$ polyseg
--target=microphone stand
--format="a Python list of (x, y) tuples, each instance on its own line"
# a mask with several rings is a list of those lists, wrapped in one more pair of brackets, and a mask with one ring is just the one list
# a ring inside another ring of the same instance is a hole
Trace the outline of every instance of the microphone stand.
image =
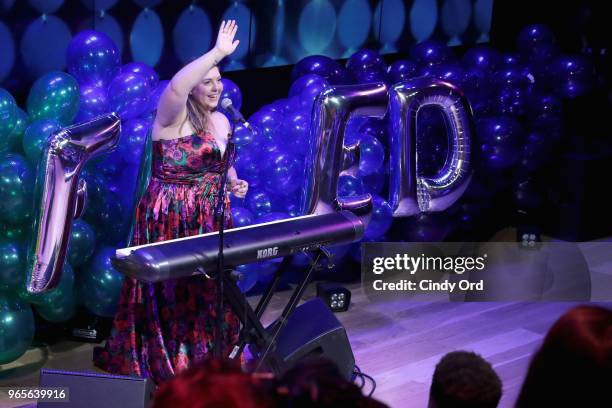
[(224, 235), (225, 213), (225, 204), (227, 177), (231, 161), (230, 155), (234, 155), (233, 138), (235, 124), (232, 120), (231, 128), (231, 132), (228, 136), (228, 140), (225, 153), (225, 167), (221, 178), (219, 182), (217, 205), (215, 212), (218, 224), (219, 243), (218, 258), (218, 263), (216, 279), (216, 296), (217, 294), (216, 311), (215, 338), (214, 345), (213, 356), (218, 359), (222, 358), (222, 349), (221, 345), (223, 336), (222, 329), (224, 318), (224, 308), (223, 304), (224, 290), (224, 278), (225, 276), (223, 250), (224, 252)]

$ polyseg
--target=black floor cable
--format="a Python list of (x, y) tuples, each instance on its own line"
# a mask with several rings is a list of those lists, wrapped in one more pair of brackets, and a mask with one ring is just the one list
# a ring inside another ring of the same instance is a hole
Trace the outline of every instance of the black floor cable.
[(363, 389), (365, 385), (365, 379), (369, 379), (372, 384), (372, 387), (367, 397), (371, 397), (373, 394), (376, 388), (376, 382), (373, 377), (367, 374), (362, 372), (360, 368), (356, 365), (355, 364), (355, 368), (354, 375), (362, 379), (362, 384), (359, 388)]

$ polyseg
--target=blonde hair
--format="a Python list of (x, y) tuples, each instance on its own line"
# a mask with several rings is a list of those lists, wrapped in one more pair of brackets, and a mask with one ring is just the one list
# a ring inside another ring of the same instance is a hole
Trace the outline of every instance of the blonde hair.
[(187, 101), (187, 115), (184, 121), (189, 121), (194, 131), (198, 134), (207, 132), (211, 129), (208, 128), (209, 124), (209, 113), (204, 107), (197, 99), (193, 94), (189, 94)]

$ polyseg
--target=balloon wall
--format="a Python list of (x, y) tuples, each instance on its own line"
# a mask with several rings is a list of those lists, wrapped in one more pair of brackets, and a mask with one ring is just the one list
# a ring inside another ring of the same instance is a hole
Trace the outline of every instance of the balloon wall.
[[(444, 43), (428, 40), (420, 42), (398, 60), (389, 65), (377, 50), (361, 49), (350, 55), (345, 65), (322, 55), (310, 55), (293, 66), (292, 83), (284, 97), (259, 108), (248, 120), (256, 129), (255, 135), (240, 125), (234, 130), (238, 156), (235, 166), (239, 177), (250, 182), (246, 199), (232, 199), (234, 226), (243, 226), (301, 215), (300, 191), (305, 181), (305, 169), (312, 158), (312, 113), (317, 95), (335, 85), (383, 83), (389, 88), (401, 81), (426, 75), (451, 84), (467, 96), (476, 121), (471, 160), (476, 173), (460, 200), (443, 213), (423, 213), (405, 219), (395, 219), (393, 203), (389, 203), (391, 144), (389, 115), (379, 118), (356, 117), (348, 120), (344, 134), (344, 146), (355, 146), (359, 153), (338, 178), (338, 196), (352, 197), (369, 192), (373, 197), (374, 214), (364, 240), (436, 241), (460, 237), (463, 241), (477, 236), (492, 208), (502, 201), (509, 212), (538, 210), (545, 200), (538, 178), (553, 157), (563, 135), (561, 113), (565, 105), (598, 86), (593, 66), (585, 55), (561, 55), (549, 28), (539, 25), (526, 27), (517, 38), (516, 53), (504, 54), (486, 46), (476, 46), (461, 55)], [(51, 322), (67, 322), (79, 305), (97, 316), (114, 316), (122, 278), (109, 262), (113, 249), (127, 245), (137, 196), (146, 180), (140, 172), (150, 153), (146, 147), (157, 101), (167, 84), (148, 63), (140, 61), (121, 65), (121, 51), (111, 37), (101, 31), (83, 30), (69, 40), (62, 69), (40, 73), (21, 107), (7, 90), (0, 88), (0, 348), (0, 364), (15, 360), (28, 348), (34, 334), (34, 314)], [(58, 129), (113, 111), (120, 115), (122, 132), (117, 149), (88, 163), (82, 175), (88, 187), (88, 203), (83, 217), (73, 222), (66, 263), (58, 286), (43, 295), (29, 295), (25, 290), (27, 247), (32, 237), (34, 184), (46, 141)], [(420, 177), (433, 177), (453, 154), (446, 122), (437, 106), (427, 106), (417, 112), (416, 138)], [(278, 266), (277, 259), (240, 267), (246, 279), (239, 284), (244, 292), (268, 281)], [(334, 249), (337, 266), (359, 260), (359, 244)], [(224, 95), (232, 99), (234, 107), (241, 108), (243, 90), (231, 80), (224, 78)], [(298, 270), (307, 266), (307, 258), (296, 257), (292, 265)]]

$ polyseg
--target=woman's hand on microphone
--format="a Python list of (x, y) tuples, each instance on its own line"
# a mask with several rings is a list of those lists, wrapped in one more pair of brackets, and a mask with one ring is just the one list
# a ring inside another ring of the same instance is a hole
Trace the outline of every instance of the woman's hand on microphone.
[(239, 179), (235, 179), (230, 182), (231, 191), (234, 196), (238, 198), (245, 198), (246, 195), (248, 190), (248, 182), (244, 180)]
[(238, 27), (235, 20), (222, 21), (219, 31), (215, 47), (223, 56), (227, 56), (233, 53), (239, 44), (239, 40), (234, 40), (235, 35)]

